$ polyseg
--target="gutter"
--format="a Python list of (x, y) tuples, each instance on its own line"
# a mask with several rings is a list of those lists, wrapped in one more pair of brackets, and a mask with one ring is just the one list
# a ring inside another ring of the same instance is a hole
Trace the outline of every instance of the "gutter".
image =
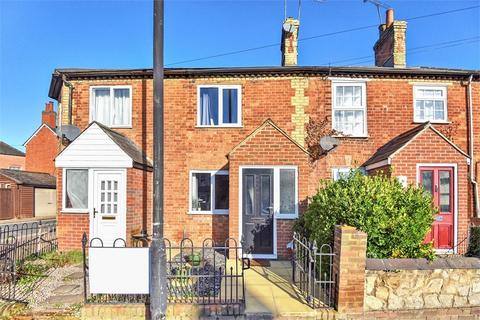
[(68, 111), (68, 124), (71, 125), (72, 123), (72, 99), (73, 91), (74, 87), (72, 83), (66, 80), (66, 78), (65, 74), (63, 75), (62, 76), (62, 80), (65, 85), (69, 88), (69, 92)]
[(475, 217), (478, 218), (480, 217), (480, 212), (478, 190), (478, 184), (475, 178), (475, 170), (474, 151), (474, 147), (473, 118), (473, 114), (472, 91), (472, 86), (473, 74), (471, 74), (468, 79), (468, 89), (467, 93), (468, 99), (468, 104), (469, 120), (468, 124), (469, 128), (469, 153), (470, 159), (469, 168), (470, 180), (472, 184), (473, 190), (474, 201), (475, 211)]

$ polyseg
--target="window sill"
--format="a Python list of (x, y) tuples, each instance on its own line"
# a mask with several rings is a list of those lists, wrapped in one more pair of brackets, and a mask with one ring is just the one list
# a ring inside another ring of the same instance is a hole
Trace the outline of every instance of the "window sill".
[(207, 129), (226, 128), (243, 128), (243, 125), (225, 125), (209, 126), (197, 125), (194, 127), (198, 128)]
[(72, 209), (62, 209), (60, 212), (60, 213), (65, 214), (88, 214), (89, 212), (89, 210), (83, 209), (76, 209), (78, 210)]
[(347, 135), (335, 135), (332, 137), (342, 139), (367, 139), (371, 137), (368, 135), (357, 136)]
[(202, 212), (194, 211), (188, 211), (187, 214), (190, 215), (229, 215), (229, 213), (228, 211), (224, 212), (216, 212), (206, 211)]
[(298, 218), (298, 215), (294, 214), (277, 214), (276, 216), (276, 220), (293, 220)]

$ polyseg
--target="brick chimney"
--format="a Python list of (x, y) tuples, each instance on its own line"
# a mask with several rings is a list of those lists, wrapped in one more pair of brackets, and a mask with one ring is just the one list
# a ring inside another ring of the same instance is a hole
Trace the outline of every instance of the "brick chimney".
[(298, 55), (298, 42), (299, 20), (295, 19), (289, 16), (284, 22), (282, 28), (282, 43), (281, 47), (282, 55), (282, 66), (293, 66), (297, 65)]
[(398, 21), (394, 20), (394, 13), (393, 9), (388, 9), (386, 12), (386, 23), (379, 26), (379, 38), (374, 46), (375, 58), (375, 65), (379, 67), (387, 67), (402, 68), (406, 67), (406, 35), (407, 21)]
[(52, 101), (46, 103), (44, 112), (43, 110), (42, 113), (42, 124), (46, 124), (52, 128), (56, 128), (56, 113), (54, 110), (54, 106)]

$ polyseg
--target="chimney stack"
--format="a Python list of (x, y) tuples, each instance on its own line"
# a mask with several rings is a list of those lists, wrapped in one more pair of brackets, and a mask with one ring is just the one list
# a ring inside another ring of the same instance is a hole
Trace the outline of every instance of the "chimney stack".
[(53, 129), (57, 128), (56, 127), (56, 113), (54, 110), (54, 106), (52, 101), (50, 101), (46, 103), (44, 112), (43, 110), (42, 113), (42, 124), (46, 124)]
[(379, 67), (387, 67), (402, 68), (406, 67), (406, 35), (407, 21), (398, 21), (394, 20), (394, 12), (391, 8), (386, 11), (386, 23), (379, 26), (379, 38), (374, 46), (375, 58), (375, 65)]
[(296, 66), (298, 61), (298, 42), (299, 20), (295, 19), (289, 16), (284, 22), (282, 28), (282, 43), (281, 47), (282, 55), (282, 66)]

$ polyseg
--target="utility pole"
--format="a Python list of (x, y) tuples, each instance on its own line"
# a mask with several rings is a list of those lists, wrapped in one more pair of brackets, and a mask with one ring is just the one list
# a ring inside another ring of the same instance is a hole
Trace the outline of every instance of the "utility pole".
[(153, 237), (150, 248), (150, 312), (152, 320), (166, 319), (167, 297), (166, 266), (166, 258), (163, 229), (164, 217), (164, 151), (164, 97), (163, 93), (164, 77), (163, 44), (164, 46), (164, 0), (154, 0), (154, 23), (153, 82), (154, 95), (153, 130), (153, 148), (154, 152), (153, 167)]

